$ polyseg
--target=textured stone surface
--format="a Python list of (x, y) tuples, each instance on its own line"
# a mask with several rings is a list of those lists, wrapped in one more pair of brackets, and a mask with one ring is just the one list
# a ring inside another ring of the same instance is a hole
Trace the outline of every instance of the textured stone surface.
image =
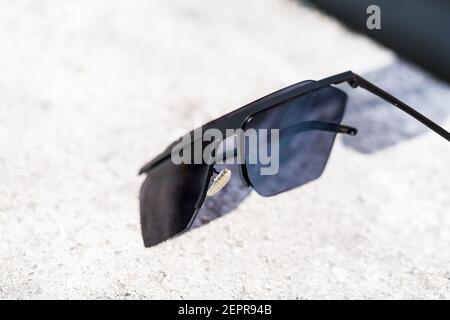
[[(328, 17), (291, 1), (212, 1), (208, 0), (154, 1), (2, 1), (0, 23), (0, 298), (450, 298), (450, 194), (450, 151), (445, 141), (426, 131), (367, 152), (356, 143), (338, 141), (323, 178), (304, 187), (273, 198), (262, 198), (251, 192), (239, 206), (226, 215), (160, 246), (144, 250), (140, 233), (137, 195), (142, 178), (136, 175), (139, 166), (162, 150), (175, 136), (276, 89), (303, 79), (317, 78), (350, 69), (363, 74), (385, 70), (384, 79), (402, 77), (399, 73), (386, 74), (391, 67), (396, 69), (393, 54), (344, 29)], [(348, 125), (357, 120), (360, 127), (373, 119), (349, 110)], [(449, 128), (447, 113), (428, 110)], [(398, 111), (385, 109), (379, 117), (397, 117)], [(443, 95), (448, 97), (449, 88), (436, 84)], [(412, 120), (401, 124), (415, 127)], [(439, 99), (432, 92), (429, 99)]]

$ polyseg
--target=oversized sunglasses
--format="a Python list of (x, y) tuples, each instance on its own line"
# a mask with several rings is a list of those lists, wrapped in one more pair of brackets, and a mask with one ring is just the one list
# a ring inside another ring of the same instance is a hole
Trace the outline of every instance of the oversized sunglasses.
[[(261, 196), (272, 196), (298, 187), (316, 179), (322, 174), (333, 146), (337, 133), (356, 135), (357, 129), (341, 124), (346, 106), (347, 94), (333, 85), (347, 82), (353, 88), (361, 87), (385, 100), (414, 118), (450, 142), (450, 133), (406, 104), (355, 73), (349, 71), (317, 81), (303, 81), (268, 95), (202, 126), (203, 131), (213, 129), (221, 133), (225, 140), (237, 130), (279, 130), (279, 142), (278, 147), (279, 161), (277, 174), (265, 175), (261, 173), (266, 163), (249, 161), (249, 155), (256, 150), (247, 150), (249, 146), (244, 143), (240, 148), (245, 156), (243, 162), (238, 166), (239, 175), (244, 185), (252, 188)], [(180, 143), (180, 139), (171, 144), (165, 151), (144, 166), (139, 172), (147, 175), (140, 191), (140, 207), (141, 225), (144, 243), (147, 248), (178, 235), (191, 228), (194, 221), (207, 196), (212, 196), (223, 188), (230, 179), (230, 171), (226, 169), (219, 172), (213, 168), (218, 158), (224, 157), (213, 152), (211, 158), (193, 163), (175, 163), (172, 158), (174, 146)], [(214, 140), (209, 142), (201, 141), (201, 151), (207, 150), (212, 143), (216, 146), (223, 141)], [(196, 143), (194, 131), (188, 134), (192, 138), (190, 144)]]

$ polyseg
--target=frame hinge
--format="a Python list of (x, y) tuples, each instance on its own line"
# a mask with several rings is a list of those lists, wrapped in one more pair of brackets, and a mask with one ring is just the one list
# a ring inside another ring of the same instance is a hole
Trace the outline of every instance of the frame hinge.
[(359, 85), (358, 80), (356, 76), (353, 77), (349, 80), (348, 81), (349, 85), (353, 88), (357, 88)]

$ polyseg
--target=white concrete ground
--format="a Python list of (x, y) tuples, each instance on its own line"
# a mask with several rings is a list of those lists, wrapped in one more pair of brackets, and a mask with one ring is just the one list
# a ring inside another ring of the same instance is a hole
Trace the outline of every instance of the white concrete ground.
[[(350, 69), (363, 74), (382, 69), (396, 63), (393, 54), (362, 37), (351, 33), (326, 16), (294, 1), (256, 0), (244, 1), (178, 0), (164, 1), (1, 1), (0, 14), (0, 298), (419, 298), (450, 298), (450, 151), (448, 143), (431, 133), (427, 132), (370, 153), (361, 152), (338, 141), (324, 176), (308, 186), (271, 198), (262, 198), (253, 193), (233, 212), (174, 240), (146, 250), (141, 241), (137, 195), (142, 178), (135, 175), (140, 166), (159, 152), (178, 135), (276, 89), (304, 79), (315, 79)], [(450, 128), (450, 121), (442, 116), (446, 128)]]

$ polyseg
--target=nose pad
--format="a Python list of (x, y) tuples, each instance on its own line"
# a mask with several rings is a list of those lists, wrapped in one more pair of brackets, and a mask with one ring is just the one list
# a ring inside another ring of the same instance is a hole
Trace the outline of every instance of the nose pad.
[(220, 172), (214, 179), (207, 192), (207, 196), (210, 197), (214, 196), (216, 194), (221, 190), (227, 185), (231, 178), (232, 174), (230, 170), (225, 168), (225, 169)]

